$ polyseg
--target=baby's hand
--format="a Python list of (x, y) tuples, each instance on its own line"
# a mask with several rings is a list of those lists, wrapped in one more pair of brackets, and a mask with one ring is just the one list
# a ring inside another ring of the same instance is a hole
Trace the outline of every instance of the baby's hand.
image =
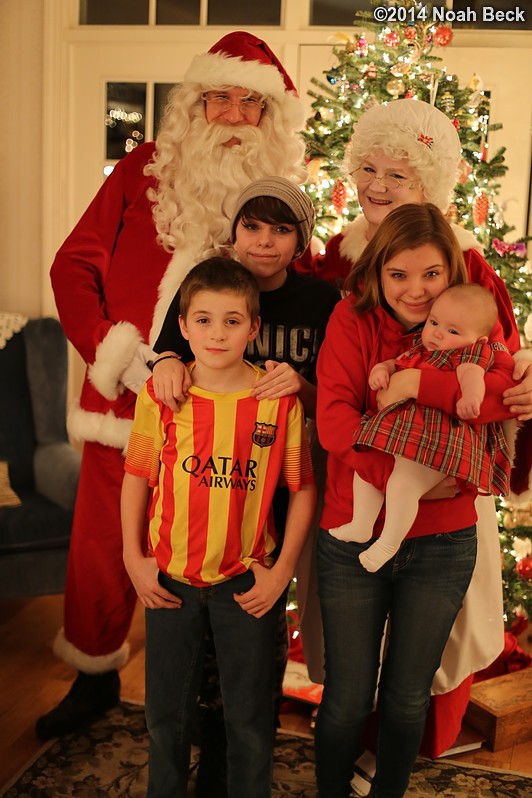
[(481, 403), (479, 399), (473, 398), (468, 399), (461, 397), (457, 402), (456, 407), (456, 411), (459, 418), (466, 420), (475, 418), (479, 416)]
[(383, 365), (377, 365), (371, 371), (368, 379), (369, 387), (373, 390), (385, 389), (389, 386), (390, 376), (388, 371)]

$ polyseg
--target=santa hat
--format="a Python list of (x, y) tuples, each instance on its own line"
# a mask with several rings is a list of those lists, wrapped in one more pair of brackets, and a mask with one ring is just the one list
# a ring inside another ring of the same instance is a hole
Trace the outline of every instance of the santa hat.
[(293, 82), (276, 55), (263, 40), (245, 31), (235, 31), (226, 35), (213, 45), (208, 52), (194, 57), (189, 68), (184, 75), (184, 81), (197, 83), (206, 88), (214, 88), (224, 86), (232, 86), (245, 88), (277, 101), (281, 107), (285, 119), (292, 125), (294, 130), (300, 130), (304, 123), (304, 110)]
[(381, 149), (390, 157), (406, 158), (418, 176), (426, 199), (439, 207), (443, 212), (447, 211), (450, 196), (457, 180), (457, 172), (461, 157), (461, 146), (458, 134), (451, 120), (442, 112), (428, 103), (412, 99), (403, 99), (380, 105), (375, 105), (364, 112), (355, 126), (347, 162), (348, 171), (358, 167), (364, 158), (372, 151)]

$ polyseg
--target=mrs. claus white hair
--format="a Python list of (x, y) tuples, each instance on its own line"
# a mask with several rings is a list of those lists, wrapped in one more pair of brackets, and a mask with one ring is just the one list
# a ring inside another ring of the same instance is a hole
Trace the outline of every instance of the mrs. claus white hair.
[(443, 212), (447, 211), (451, 195), (457, 179), (457, 171), (461, 156), (461, 144), (456, 130), (450, 119), (435, 107), (424, 102), (411, 99), (393, 101), (385, 105), (375, 105), (366, 111), (355, 126), (351, 141), (347, 149), (344, 164), (345, 171), (350, 174), (360, 167), (364, 161), (377, 150), (381, 150), (386, 156), (395, 160), (406, 160), (419, 179), (425, 200), (434, 204)]

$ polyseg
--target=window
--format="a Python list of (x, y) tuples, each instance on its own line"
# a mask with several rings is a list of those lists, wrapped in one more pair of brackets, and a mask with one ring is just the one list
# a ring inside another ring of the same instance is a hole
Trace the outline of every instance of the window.
[[(81, 25), (150, 25), (154, 19), (156, 25), (200, 25), (201, 0), (80, 0), (80, 12), (79, 19)], [(249, 0), (205, 0), (207, 19), (207, 25), (272, 26), (281, 25), (281, 0), (268, 0), (264, 2), (254, 3)]]
[[(453, 0), (453, 10), (457, 15), (457, 20), (461, 17), (465, 21), (452, 21), (453, 28), (460, 29), (482, 29), (495, 30), (500, 29), (520, 31), (532, 30), (532, 13), (524, 7), (530, 5), (525, 2), (519, 3), (514, 0), (495, 0), (489, 3), (484, 0)], [(516, 12), (520, 9), (522, 17), (518, 15), (516, 20)]]
[(142, 83), (107, 83), (107, 104), (105, 121), (106, 131), (106, 159), (111, 160), (117, 160), (143, 142), (145, 137), (146, 103), (146, 85)]
[[(156, 135), (167, 102), (168, 94), (175, 84), (159, 83), (153, 85), (153, 113), (151, 113), (148, 87), (146, 83), (108, 82), (106, 86), (106, 103), (105, 126), (106, 130), (105, 157), (106, 161), (114, 161), (119, 160), (132, 150), (145, 141), (153, 139)], [(153, 125), (147, 124), (147, 120), (153, 118)], [(110, 169), (106, 166), (104, 172), (109, 173)]]
[(149, 0), (80, 0), (80, 25), (143, 25), (148, 24)]
[(366, 11), (373, 12), (376, 5), (369, 0), (311, 0), (310, 7), (310, 25), (323, 26), (339, 25), (346, 26), (352, 26), (355, 18), (356, 11)]

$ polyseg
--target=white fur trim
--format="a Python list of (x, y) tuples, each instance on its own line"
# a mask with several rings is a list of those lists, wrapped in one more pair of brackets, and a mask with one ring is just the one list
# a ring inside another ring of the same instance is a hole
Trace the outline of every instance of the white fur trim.
[(89, 655), (83, 652), (67, 640), (64, 634), (64, 630), (62, 627), (57, 634), (53, 646), (53, 650), (56, 656), (76, 669), (84, 673), (93, 675), (105, 673), (111, 670), (123, 667), (129, 659), (130, 647), (129, 643), (125, 642), (119, 649), (106, 655), (94, 656)]
[(532, 347), (528, 348), (521, 349), (514, 353), (513, 357), (515, 362), (522, 361), (520, 360), (532, 362)]
[(280, 99), (284, 99), (286, 89), (283, 77), (277, 67), (272, 64), (264, 64), (255, 60), (244, 61), (241, 57), (232, 57), (222, 53), (205, 53), (194, 57), (184, 76), (184, 81), (197, 83), (207, 87), (232, 86), (241, 87), (255, 91), (263, 95), (267, 95)]
[(366, 247), (368, 243), (367, 236), (368, 224), (362, 212), (355, 220), (347, 225), (342, 232), (342, 238), (339, 249), (341, 255), (355, 265)]
[(515, 457), (515, 444), (518, 430), (520, 425), (518, 421), (512, 418), (503, 420), (502, 424), (504, 436), (508, 445), (510, 460), (513, 464)]
[(100, 394), (110, 400), (114, 400), (124, 391), (124, 387), (120, 382), (120, 376), (131, 362), (136, 351), (143, 339), (138, 329), (128, 321), (121, 321), (111, 327), (105, 338), (100, 343), (97, 348), (94, 363), (88, 367), (89, 380)]
[(184, 278), (188, 273), (202, 258), (204, 253), (198, 250), (197, 246), (190, 245), (174, 251), (158, 289), (158, 299), (154, 311), (152, 325), (149, 336), (149, 345), (154, 347), (161, 330), (169, 307)]
[(115, 448), (121, 449), (125, 456), (132, 426), (132, 419), (118, 418), (110, 411), (106, 414), (84, 410), (75, 402), (69, 412), (67, 419), (67, 428), (70, 435), (74, 440), (95, 442)]
[(482, 246), (471, 231), (453, 223), (452, 222), (451, 227), (456, 237), (461, 250), (465, 252), (472, 249), (478, 251), (482, 256), (484, 251)]

